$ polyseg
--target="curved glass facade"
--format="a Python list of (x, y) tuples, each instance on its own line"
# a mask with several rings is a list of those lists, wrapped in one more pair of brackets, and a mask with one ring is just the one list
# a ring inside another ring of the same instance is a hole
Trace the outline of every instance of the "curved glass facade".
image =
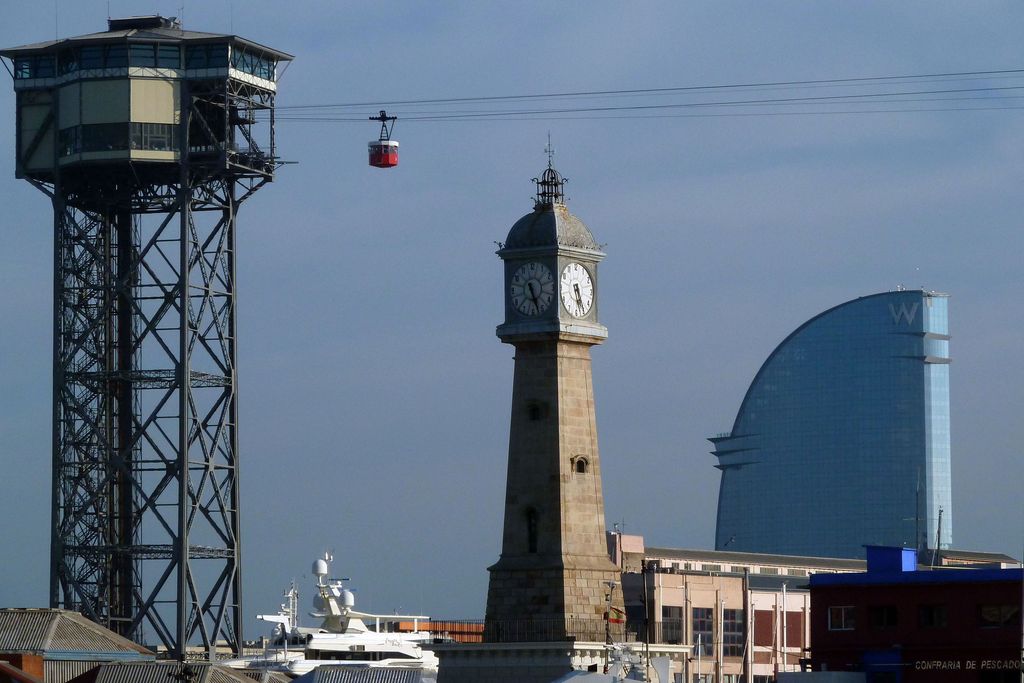
[(882, 293), (853, 300), (822, 313), (798, 328), (773, 351), (751, 383), (730, 433), (711, 438), (721, 474), (715, 549), (831, 557), (864, 557), (864, 545), (934, 547), (937, 532), (940, 547), (949, 547), (952, 535), (949, 404), (948, 296), (916, 290)]

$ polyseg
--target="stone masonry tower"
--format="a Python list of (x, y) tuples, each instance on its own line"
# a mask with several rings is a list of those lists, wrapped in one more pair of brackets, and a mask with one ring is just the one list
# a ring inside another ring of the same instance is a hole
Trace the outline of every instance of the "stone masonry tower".
[(619, 570), (608, 557), (589, 347), (605, 340), (608, 330), (598, 322), (597, 264), (604, 256), (586, 225), (567, 210), (563, 197), (563, 180), (550, 164), (537, 182), (535, 209), (515, 223), (497, 254), (505, 265), (505, 322), (496, 329), (500, 340), (516, 347), (502, 552), (499, 561), (490, 568), (485, 635), (487, 642), (581, 640), (603, 642), (610, 632), (604, 616), (610, 606), (622, 609)]

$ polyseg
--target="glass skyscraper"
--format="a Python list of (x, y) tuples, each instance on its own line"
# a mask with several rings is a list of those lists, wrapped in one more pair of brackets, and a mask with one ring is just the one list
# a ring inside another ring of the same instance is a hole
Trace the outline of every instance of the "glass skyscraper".
[(754, 378), (742, 402), (731, 432), (710, 439), (721, 475), (715, 549), (813, 556), (863, 558), (865, 544), (920, 548), (949, 547), (952, 535), (950, 455), (948, 295), (919, 290), (901, 290), (858, 298), (821, 313), (794, 331), (771, 353)]

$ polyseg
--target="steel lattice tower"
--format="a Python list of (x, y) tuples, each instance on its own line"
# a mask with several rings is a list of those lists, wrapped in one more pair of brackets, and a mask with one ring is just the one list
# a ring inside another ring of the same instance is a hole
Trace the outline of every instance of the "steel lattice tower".
[(291, 56), (234, 36), (184, 31), (176, 21), (159, 17), (110, 20), (108, 32), (0, 51), (12, 61), (17, 103), (17, 173), (52, 199), (54, 223), (53, 481), (50, 606), (76, 610), (127, 637), (161, 646), (172, 656), (183, 657), (188, 646), (201, 643), (210, 655), (219, 640), (238, 653), (241, 642), (241, 611), (236, 304), (236, 232), (238, 207), (272, 178), (278, 165), (273, 136), (277, 64)]

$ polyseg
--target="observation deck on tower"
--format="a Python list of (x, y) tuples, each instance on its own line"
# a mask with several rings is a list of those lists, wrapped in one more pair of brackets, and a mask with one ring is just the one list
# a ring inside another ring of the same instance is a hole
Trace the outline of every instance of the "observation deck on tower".
[[(46, 183), (54, 181), (56, 168), (68, 170), (118, 162), (144, 163), (147, 171), (176, 164), (187, 154), (191, 162), (257, 175), (271, 175), (278, 164), (273, 141), (273, 96), (277, 90), (278, 66), (293, 56), (234, 35), (184, 30), (178, 20), (155, 15), (108, 20), (108, 31), (0, 50), (0, 55), (13, 61), (14, 88), (17, 94), (16, 176)], [(181, 116), (194, 102), (198, 116)], [(271, 134), (260, 136), (260, 123)]]

